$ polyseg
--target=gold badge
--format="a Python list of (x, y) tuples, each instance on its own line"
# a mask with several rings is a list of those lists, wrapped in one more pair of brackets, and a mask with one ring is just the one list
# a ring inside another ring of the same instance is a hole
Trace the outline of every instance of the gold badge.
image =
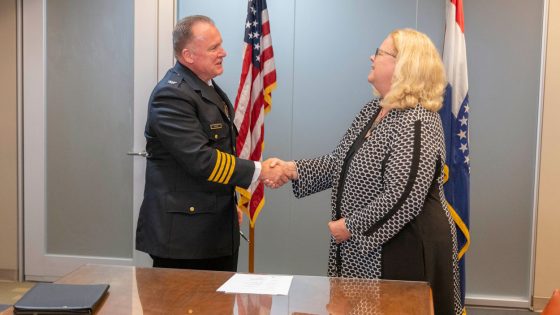
[(216, 124), (211, 124), (210, 126), (211, 130), (222, 129), (223, 127), (221, 123), (214, 123)]

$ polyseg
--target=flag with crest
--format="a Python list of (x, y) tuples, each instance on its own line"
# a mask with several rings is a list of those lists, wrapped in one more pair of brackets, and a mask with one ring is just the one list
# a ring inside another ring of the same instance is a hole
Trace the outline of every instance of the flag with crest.
[(457, 228), (459, 269), (460, 275), (461, 299), (464, 306), (465, 292), (465, 254), (470, 244), (469, 219), (470, 176), (469, 113), (468, 82), (466, 50), (464, 27), (463, 0), (448, 0), (446, 6), (446, 27), (443, 57), (448, 83), (444, 100), (444, 106), (440, 111), (445, 135), (446, 147), (446, 159), (444, 191), (449, 206), (449, 210)]

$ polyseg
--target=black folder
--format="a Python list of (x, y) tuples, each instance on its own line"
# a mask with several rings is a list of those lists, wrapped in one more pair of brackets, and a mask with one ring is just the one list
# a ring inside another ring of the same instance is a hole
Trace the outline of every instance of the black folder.
[(93, 314), (94, 310), (108, 290), (109, 284), (89, 284), (85, 285), (69, 284), (39, 283), (27, 292), (14, 306), (14, 314)]

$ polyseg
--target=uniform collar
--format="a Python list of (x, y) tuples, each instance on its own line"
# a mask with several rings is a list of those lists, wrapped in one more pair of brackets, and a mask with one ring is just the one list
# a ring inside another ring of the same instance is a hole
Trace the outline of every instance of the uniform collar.
[(233, 107), (225, 93), (221, 89), (214, 80), (210, 80), (212, 85), (208, 85), (208, 83), (203, 81), (191, 70), (177, 61), (174, 67), (174, 69), (177, 73), (183, 77), (183, 79), (187, 84), (189, 86), (198, 93), (205, 99), (216, 105), (223, 114), (229, 119), (233, 116), (232, 109)]
[(212, 79), (212, 86), (210, 86), (205, 82), (203, 81), (191, 70), (177, 61), (174, 67), (174, 70), (181, 75), (187, 84), (194, 90), (198, 92), (206, 99), (217, 105), (222, 104), (222, 100), (220, 95), (218, 94), (220, 90), (215, 82)]

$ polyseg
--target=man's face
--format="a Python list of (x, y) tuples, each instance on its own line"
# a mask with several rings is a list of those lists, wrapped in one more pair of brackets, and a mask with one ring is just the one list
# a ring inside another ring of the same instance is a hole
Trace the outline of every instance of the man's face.
[(222, 39), (220, 33), (216, 27), (210, 24), (202, 22), (199, 22), (193, 26), (192, 30), (193, 34), (193, 38), (186, 46), (183, 50), (182, 54), (189, 68), (202, 80), (206, 82), (223, 73), (223, 60), (227, 54), (222, 45)]

